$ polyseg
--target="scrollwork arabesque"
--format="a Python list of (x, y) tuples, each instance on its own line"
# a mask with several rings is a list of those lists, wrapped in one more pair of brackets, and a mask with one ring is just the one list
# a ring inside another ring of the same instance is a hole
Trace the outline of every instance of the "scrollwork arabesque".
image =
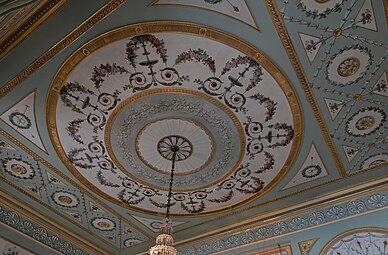
[[(207, 203), (225, 203), (233, 199), (236, 193), (249, 194), (256, 194), (265, 186), (259, 175), (273, 169), (276, 160), (270, 150), (290, 144), (294, 135), (293, 127), (285, 123), (272, 123), (277, 109), (275, 100), (258, 92), (264, 74), (263, 69), (259, 64), (247, 56), (239, 55), (225, 62), (218, 76), (216, 60), (203, 49), (189, 49), (177, 55), (171, 66), (164, 40), (152, 35), (143, 35), (129, 39), (125, 51), (128, 66), (121, 66), (114, 63), (108, 63), (95, 66), (90, 80), (94, 85), (94, 91), (76, 81), (69, 82), (63, 86), (60, 95), (64, 106), (79, 114), (79, 117), (68, 123), (67, 131), (76, 143), (83, 146), (85, 142), (79, 132), (83, 128), (91, 128), (95, 135), (93, 141), (83, 147), (74, 148), (68, 151), (68, 158), (73, 165), (80, 169), (96, 172), (96, 177), (101, 185), (121, 189), (118, 193), (118, 199), (127, 204), (135, 205), (143, 202), (147, 198), (149, 203), (156, 207), (163, 208), (163, 204), (156, 202), (153, 197), (163, 195), (160, 191), (144, 186), (129, 178), (118, 175), (116, 180), (108, 179), (104, 176), (105, 170), (115, 175), (117, 168), (106, 153), (104, 142), (98, 140), (97, 135), (104, 131), (108, 115), (116, 108), (121, 98), (128, 98), (128, 94), (146, 90), (154, 86), (179, 86), (186, 85), (192, 80), (189, 74), (182, 74), (178, 71), (180, 67), (190, 62), (194, 64), (198, 63), (206, 67), (209, 71), (208, 78), (194, 77), (192, 82), (198, 85), (197, 89), (223, 102), (231, 109), (237, 113), (244, 114), (247, 120), (244, 124), (247, 143), (246, 153), (251, 160), (260, 155), (265, 163), (261, 166), (241, 165), (231, 176), (212, 188), (193, 192), (173, 193), (174, 204), (179, 205), (185, 211), (191, 213), (205, 212)], [(258, 107), (265, 106), (265, 118), (261, 121), (252, 119), (248, 114), (252, 107), (246, 107), (256, 101)], [(105, 84), (105, 80), (118, 75), (125, 76), (129, 83), (113, 89)]]

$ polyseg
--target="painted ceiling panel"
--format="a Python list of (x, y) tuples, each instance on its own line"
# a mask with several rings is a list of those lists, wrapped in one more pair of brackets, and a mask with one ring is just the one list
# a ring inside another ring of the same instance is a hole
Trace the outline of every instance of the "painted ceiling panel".
[(1, 164), (0, 168), (2, 180), (9, 184), (18, 190), (25, 193), (32, 199), (44, 205), (63, 217), (79, 226), (82, 229), (106, 244), (118, 249), (123, 249), (147, 240), (146, 236), (132, 227), (130, 222), (123, 220), (112, 213), (98, 202), (95, 201), (76, 187), (59, 177), (48, 168), (36, 162), (33, 158), (23, 156), (16, 152), (10, 152), (4, 149), (0, 149), (0, 158)]
[(163, 5), (170, 6), (182, 6), (195, 7), (208, 10), (214, 12), (223, 14), (240, 21), (256, 29), (259, 29), (248, 4), (245, 0), (184, 0), (155, 0), (150, 4), (153, 6)]
[[(388, 206), (386, 189), (387, 147), (387, 23), (382, 2), (370, 0), (356, 1), (344, 0), (186, 1), (165, 0), (153, 1), (98, 0), (88, 6), (83, 2), (71, 0), (18, 46), (0, 64), (0, 114), (0, 176), (1, 212), (33, 226), (34, 231), (47, 231), (49, 238), (33, 237), (36, 241), (64, 254), (145, 254), (152, 244), (165, 211), (171, 162), (171, 143), (179, 147), (179, 158), (174, 178), (173, 207), (174, 239), (181, 254), (233, 253), (238, 248), (310, 230), (315, 227), (382, 210)], [(292, 243), (292, 250), (305, 254), (323, 247), (324, 243), (312, 239), (313, 235)], [(3, 225), (28, 235), (24, 228), (0, 215)], [(248, 254), (279, 254), (275, 246), (261, 248)], [(51, 241), (57, 239), (71, 250), (54, 247)], [(26, 205), (27, 214), (9, 200)], [(35, 217), (56, 223), (44, 224)]]
[[(54, 93), (49, 96), (49, 125), (56, 128), (52, 133), (52, 140), (61, 142), (55, 145), (65, 164), (72, 169), (74, 175), (83, 177), (105, 194), (113, 198), (115, 203), (125, 203), (139, 209), (154, 212), (163, 211), (171, 164), (168, 144), (180, 144), (183, 152), (177, 156), (181, 159), (176, 163), (177, 173), (174, 182), (175, 193), (172, 214), (183, 214), (209, 212), (232, 206), (257, 194), (276, 179), (280, 172), (286, 173), (284, 166), (292, 161), (301, 140), (293, 137), (300, 134), (301, 121), (298, 102), (286, 81), (265, 56), (258, 56), (262, 61), (257, 64), (248, 56), (225, 45), (198, 37), (194, 37), (184, 30), (188, 27), (176, 24), (172, 30), (155, 35), (145, 35), (113, 42), (110, 46), (105, 46), (108, 40), (115, 37), (116, 33), (109, 34), (79, 51), (78, 56), (84, 56), (84, 49), (93, 49), (69, 76), (70, 68), (79, 57), (74, 55), (58, 74), (54, 84), (64, 84), (53, 88)], [(231, 40), (231, 45), (243, 44), (227, 36), (223, 39), (220, 33), (218, 40)], [(142, 29), (158, 31), (162, 26), (152, 24)], [(176, 42), (180, 42), (183, 47), (177, 47)], [(178, 31), (187, 35), (175, 35)], [(211, 33), (218, 33), (204, 27)]]
[(299, 55), (303, 68), (306, 72), (308, 81), (330, 133), (331, 138), (335, 144), (337, 152), (348, 174), (367, 169), (383, 164), (387, 164), (387, 145), (385, 141), (387, 127), (386, 116), (387, 103), (384, 95), (385, 91), (388, 44), (386, 35), (387, 29), (382, 2), (378, 1), (364, 0), (366, 1), (328, 1), (324, 3), (314, 3), (314, 1), (278, 1), (284, 21), (296, 51)]

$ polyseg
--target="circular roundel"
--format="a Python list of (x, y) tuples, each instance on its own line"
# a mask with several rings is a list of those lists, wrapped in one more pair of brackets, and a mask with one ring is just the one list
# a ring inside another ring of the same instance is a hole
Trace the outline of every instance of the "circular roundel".
[(27, 162), (20, 159), (14, 158), (6, 158), (1, 160), (4, 168), (6, 172), (14, 177), (21, 179), (32, 179), (35, 175), (35, 171), (30, 163)]
[(78, 206), (79, 204), (79, 200), (74, 194), (64, 191), (57, 191), (51, 195), (52, 200), (57, 204), (61, 206), (66, 207), (72, 208)]
[(136, 151), (142, 161), (151, 168), (166, 174), (170, 173), (172, 157), (174, 153), (172, 149), (177, 147), (176, 158), (176, 169), (175, 173), (179, 175), (188, 174), (200, 170), (207, 165), (212, 158), (215, 148), (214, 139), (206, 129), (198, 123), (185, 119), (167, 118), (150, 123), (140, 130), (136, 140)]
[(134, 238), (128, 238), (130, 239), (126, 239), (124, 242), (124, 246), (126, 247), (130, 247), (137, 244), (141, 242), (141, 240)]
[(375, 154), (365, 159), (361, 165), (360, 169), (364, 169), (381, 166), (382, 165), (387, 163), (388, 161), (388, 153), (381, 153), (379, 154)]
[[(291, 86), (278, 68), (264, 55), (253, 47), (234, 37), (214, 29), (193, 24), (167, 22), (143, 23), (140, 28), (148, 34), (139, 34), (137, 25), (124, 27), (101, 36), (84, 45), (64, 63), (53, 82), (48, 98), (50, 135), (56, 150), (63, 162), (79, 180), (112, 202), (148, 213), (163, 213), (166, 205), (173, 155), (176, 151), (176, 160), (171, 212), (176, 215), (212, 213), (233, 208), (251, 201), (267, 191), (283, 178), (294, 161), (301, 144), (302, 122), (299, 103)], [(203, 31), (209, 31), (208, 36), (202, 36)]]
[(321, 166), (317, 165), (310, 165), (303, 169), (301, 173), (303, 177), (308, 178), (313, 178), (319, 176), (319, 175), (322, 171), (322, 170)]
[(345, 0), (298, 0), (298, 7), (308, 14), (313, 18), (318, 17), (325, 17), (329, 14), (335, 11), (342, 5)]
[(156, 230), (159, 230), (163, 224), (163, 222), (159, 221), (153, 221), (150, 223), (150, 227)]
[(361, 79), (366, 73), (369, 67), (372, 62), (372, 58), (367, 48), (358, 45), (354, 45), (350, 47), (346, 47), (342, 49), (332, 57), (328, 63), (326, 72), (327, 78), (332, 84), (342, 86), (349, 85), (355, 83)]
[(116, 228), (116, 224), (111, 220), (107, 218), (102, 217), (98, 217), (91, 220), (91, 225), (96, 229), (103, 231), (111, 231), (115, 229)]
[(358, 137), (363, 137), (374, 133), (378, 129), (382, 126), (386, 119), (386, 115), (384, 111), (378, 108), (374, 107), (370, 107), (361, 109), (352, 116), (350, 118), (346, 124), (346, 130), (348, 134)]
[(359, 228), (350, 230), (342, 233), (338, 235), (328, 242), (324, 247), (319, 254), (322, 255), (347, 254), (384, 254), (386, 249), (386, 244), (388, 237), (388, 228), (366, 227), (368, 228)]
[(32, 125), (30, 118), (23, 113), (18, 112), (14, 112), (9, 115), (9, 119), (12, 124), (17, 127), (21, 129), (29, 129)]

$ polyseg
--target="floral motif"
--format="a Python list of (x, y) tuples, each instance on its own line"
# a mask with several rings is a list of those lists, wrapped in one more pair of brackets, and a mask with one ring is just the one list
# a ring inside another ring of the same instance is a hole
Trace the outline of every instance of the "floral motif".
[[(74, 104), (71, 100), (72, 99), (76, 100), (80, 99), (76, 96), (72, 94), (75, 93), (83, 93), (87, 94), (94, 95), (94, 92), (88, 89), (84, 86), (80, 84), (77, 82), (70, 82), (63, 86), (60, 92), (60, 96), (63, 102), (66, 107), (69, 107), (74, 111), (82, 114), (83, 113), (81, 109)], [(83, 102), (83, 104), (82, 108), (84, 108), (88, 106), (90, 101), (86, 98)]]
[(182, 53), (178, 55), (175, 61), (175, 65), (178, 65), (183, 63), (192, 61), (201, 62), (206, 66), (208, 66), (211, 72), (214, 73), (216, 72), (215, 64), (215, 60), (210, 56), (209, 57), (208, 53), (204, 50), (200, 48), (198, 50), (194, 50), (190, 49), (186, 52), (182, 52)]
[(18, 128), (23, 129), (29, 129), (32, 125), (32, 123), (30, 119), (26, 114), (19, 112), (14, 112), (9, 115), (9, 120), (12, 124)]
[(35, 171), (32, 165), (28, 162), (21, 159), (15, 158), (2, 158), (0, 161), (2, 165), (2, 167), (7, 173), (16, 178), (21, 179), (27, 179), (32, 180), (36, 175)]
[(345, 214), (344, 209), (342, 207), (334, 206), (335, 207), (331, 207), (327, 212), (328, 213), (326, 213), (329, 218), (333, 219), (337, 219), (342, 218)]
[(357, 137), (364, 137), (373, 134), (382, 126), (386, 119), (386, 115), (384, 111), (376, 107), (366, 107), (368, 108), (363, 108), (358, 111), (350, 117), (346, 124), (346, 132), (351, 135)]
[(86, 119), (76, 119), (68, 123), (68, 127), (66, 129), (71, 137), (76, 141), (80, 143), (80, 144), (84, 144), (84, 142), (81, 138), (81, 135), (77, 134), (81, 125), (85, 120)]
[[(281, 220), (263, 227), (254, 228), (250, 230), (242, 232), (238, 232), (231, 237), (223, 238), (183, 251), (179, 251), (184, 255), (201, 255), (214, 253), (239, 246), (242, 243), (252, 243), (274, 237), (308, 228), (327, 223), (332, 222), (354, 216), (354, 214), (364, 213), (368, 211), (372, 211), (380, 208), (388, 206), (386, 195), (377, 193), (370, 196), (348, 202), (344, 202), (326, 209), (322, 209), (308, 214), (304, 214), (290, 219)], [(248, 236), (250, 237), (249, 241), (243, 241)], [(233, 244), (228, 243), (231, 240), (235, 240)], [(356, 240), (352, 238), (347, 238), (347, 240)], [(208, 253), (203, 253), (204, 249)], [(364, 207), (365, 203), (369, 206)], [(257, 226), (261, 226), (259, 222)]]
[[(209, 163), (209, 171), (178, 180), (180, 185), (186, 184), (201, 183), (208, 177), (214, 180), (212, 186), (193, 192), (175, 192), (173, 198), (177, 210), (189, 213), (199, 213), (216, 208), (217, 204), (237, 203), (238, 197), (252, 197), (265, 187), (263, 174), (276, 175), (279, 169), (276, 159), (276, 153), (284, 153), (279, 147), (289, 147), (294, 137), (294, 130), (292, 124), (277, 122), (277, 108), (284, 103), (265, 95), (258, 86), (263, 79), (265, 71), (262, 66), (248, 56), (240, 55), (226, 59), (217, 75), (216, 60), (205, 48), (183, 48), (177, 55), (173, 63), (168, 63), (169, 59), (163, 36), (143, 35), (133, 37), (125, 42), (126, 59), (130, 65), (126, 66), (120, 62), (106, 61), (102, 64), (93, 64), (90, 82), (68, 81), (59, 93), (65, 107), (62, 113), (70, 110), (74, 112), (66, 127), (67, 136), (76, 142), (79, 146), (70, 145), (66, 150), (68, 160), (84, 176), (90, 176), (96, 185), (123, 203), (141, 207), (164, 208), (157, 198), (166, 194), (162, 191), (156, 190), (128, 178), (132, 173), (162, 184), (167, 183), (168, 179), (153, 172), (143, 171), (136, 155), (124, 150), (129, 145), (124, 143), (134, 125), (151, 112), (164, 112), (170, 108), (175, 112), (188, 112), (207, 122), (209, 126), (217, 130), (222, 146), (217, 157), (223, 159)], [(225, 126), (225, 121), (216, 117), (214, 113), (196, 105), (184, 103), (174, 99), (161, 102), (156, 105), (152, 103), (138, 103), (119, 128), (117, 147), (123, 153), (118, 160), (123, 159), (130, 172), (125, 174), (122, 168), (118, 171), (116, 159), (109, 153), (118, 153), (107, 147), (103, 135), (112, 122), (111, 117), (115, 115), (119, 102), (126, 99), (139, 92), (156, 87), (182, 86), (190, 90), (187, 80), (211, 100), (219, 101), (227, 111), (233, 110), (239, 114), (235, 123), (245, 116), (257, 116), (247, 106), (253, 104), (264, 110), (257, 115), (261, 120), (251, 119), (250, 121), (261, 127), (259, 133), (255, 133), (254, 128), (237, 139), (233, 138), (230, 131), (233, 125)], [(184, 68), (187, 63), (207, 66), (204, 74), (188, 73), (188, 68)], [(127, 79), (130, 83), (124, 83), (114, 91), (104, 84), (115, 78), (120, 79)], [(240, 141), (247, 153), (243, 155), (242, 150), (238, 157), (234, 154), (231, 142), (237, 145)], [(221, 170), (231, 168), (235, 169), (216, 183)], [(245, 160), (239, 166), (227, 160)], [(258, 165), (254, 162), (256, 156), (262, 159), (262, 165)], [(87, 140), (94, 140), (86, 145)], [(276, 79), (270, 80), (276, 84)]]
[(267, 110), (266, 115), (265, 121), (268, 121), (272, 119), (274, 115), (275, 115), (277, 102), (276, 102), (272, 99), (269, 97), (265, 97), (265, 96), (258, 93), (256, 94), (251, 96), (250, 98), (257, 100), (260, 104), (265, 104)]
[(57, 205), (68, 208), (73, 208), (78, 206), (79, 204), (79, 199), (73, 194), (69, 192), (65, 191), (59, 191), (52, 193), (51, 198)]
[(337, 69), (338, 74), (343, 77), (348, 77), (354, 74), (359, 70), (360, 66), (360, 62), (357, 58), (351, 57), (353, 58), (348, 58), (342, 61), (339, 65)]
[(374, 194), (367, 200), (368, 204), (374, 208), (380, 208), (387, 205), (388, 204), (387, 197), (384, 195), (378, 194)]
[(94, 82), (96, 89), (100, 88), (104, 80), (103, 77), (108, 77), (112, 75), (119, 74), (128, 73), (124, 66), (120, 66), (114, 63), (113, 64), (105, 63), (107, 64), (102, 64), (98, 67), (96, 66), (94, 67), (92, 76), (91, 80)]
[(164, 41), (160, 39), (153, 35), (140, 35), (142, 36), (138, 36), (131, 38), (127, 44), (126, 55), (127, 53), (127, 59), (131, 64), (133, 68), (136, 68), (136, 59), (138, 56), (135, 51), (141, 47), (145, 47), (146, 43), (148, 43), (157, 51), (155, 52), (159, 54), (165, 64), (167, 61), (167, 49), (166, 49)]
[(249, 57), (245, 56), (244, 57), (239, 55), (235, 58), (233, 58), (227, 62), (221, 72), (221, 76), (228, 72), (232, 69), (234, 69), (241, 65), (246, 65), (247, 69), (252, 68), (254, 69), (253, 73), (253, 77), (250, 80), (251, 83), (246, 87), (245, 91), (249, 91), (255, 87), (256, 87), (259, 82), (262, 81), (262, 77), (263, 73), (262, 67), (257, 63), (251, 59)]
[(322, 173), (322, 167), (319, 165), (313, 164), (315, 165), (312, 165), (308, 166), (303, 169), (302, 168), (301, 174), (304, 178), (308, 178), (309, 179), (314, 178), (318, 176)]
[(362, 18), (361, 18), (360, 22), (364, 24), (364, 25), (367, 24), (371, 24), (373, 20), (373, 17), (370, 9), (365, 9), (365, 10), (361, 15)]
[(0, 221), (11, 227), (16, 229), (40, 242), (47, 245), (57, 251), (66, 255), (86, 255), (87, 253), (64, 240), (59, 237), (36, 225), (28, 220), (23, 218), (17, 214), (1, 206), (0, 207)]
[(308, 4), (304, 3), (308, 0), (297, 0), (297, 8), (303, 10), (301, 11), (305, 12), (307, 17), (310, 17), (314, 19), (318, 18), (320, 19), (325, 18), (330, 14), (336, 12), (341, 12), (342, 8), (343, 5), (346, 0), (345, 0), (325, 1), (327, 2), (331, 2), (330, 5), (323, 5), (326, 3), (321, 3), (322, 7), (318, 9), (316, 8), (311, 8), (311, 4)]
[(339, 86), (345, 86), (357, 83), (359, 81), (366, 75), (373, 60), (373, 56), (371, 51), (369, 48), (357, 44), (349, 46), (343, 48), (333, 55), (329, 61), (327, 62), (325, 74), (326, 74), (326, 78), (331, 84)]
[(90, 221), (92, 226), (96, 229), (103, 231), (111, 231), (116, 229), (116, 223), (110, 219), (103, 217), (97, 217), (95, 218), (94, 218)]

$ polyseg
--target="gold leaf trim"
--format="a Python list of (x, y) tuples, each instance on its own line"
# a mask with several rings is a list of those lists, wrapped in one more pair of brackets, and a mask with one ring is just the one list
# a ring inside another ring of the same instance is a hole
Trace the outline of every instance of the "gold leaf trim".
[(342, 177), (345, 177), (347, 175), (346, 171), (338, 154), (334, 143), (332, 139), (327, 126), (323, 118), (317, 103), (314, 97), (307, 78), (294, 48), (287, 30), (284, 24), (275, 1), (276, 0), (263, 0), (265, 4), (273, 22), (278, 32), (280, 38), (291, 62), (300, 83), (305, 93), (307, 100), (308, 101), (316, 119), (334, 160), (337, 168)]
[(43, 1), (37, 8), (37, 10), (32, 12), (31, 14), (24, 18), (24, 22), (12, 30), (7, 34), (5, 39), (1, 41), (0, 46), (0, 60), (6, 55), (14, 48), (18, 45), (26, 38), (41, 24), (48, 18), (62, 7), (68, 0), (52, 0), (50, 1)]
[(107, 16), (121, 5), (127, 1), (125, 0), (111, 0), (71, 32), (68, 34), (57, 43), (39, 57), (32, 63), (17, 75), (10, 80), (6, 85), (0, 88), (0, 98), (4, 96), (23, 81), (36, 71), (43, 66), (59, 53), (66, 48), (100, 21)]

